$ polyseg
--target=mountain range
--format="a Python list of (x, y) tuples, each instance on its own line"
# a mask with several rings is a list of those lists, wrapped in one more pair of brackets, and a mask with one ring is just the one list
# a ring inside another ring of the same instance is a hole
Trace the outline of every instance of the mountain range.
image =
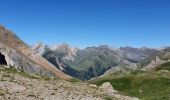
[(52, 76), (54, 75), (60, 78), (65, 79), (70, 79), (73, 77), (83, 80), (87, 80), (105, 75), (109, 74), (122, 73), (128, 73), (132, 71), (139, 70), (148, 71), (153, 70), (162, 64), (170, 62), (170, 47), (167, 47), (159, 49), (149, 48), (145, 47), (141, 48), (134, 48), (129, 46), (117, 48), (114, 48), (107, 45), (103, 45), (90, 47), (83, 49), (76, 48), (64, 43), (65, 44), (51, 46), (45, 45), (41, 43), (38, 43), (32, 46), (29, 46), (25, 43), (11, 31), (6, 29), (4, 26), (0, 26), (0, 49), (1, 63), (11, 67), (15, 67), (18, 71), (19, 70), (30, 73), (39, 74), (45, 76)]
[(30, 100), (40, 100), (44, 99), (61, 100), (61, 99), (66, 100), (107, 100), (140, 100), (138, 99), (147, 100), (169, 100), (170, 94), (169, 96), (170, 88), (169, 89), (170, 81), (170, 47), (158, 48), (159, 49), (145, 47), (141, 48), (136, 48), (128, 46), (122, 47), (117, 48), (106, 45), (94, 46), (81, 49), (73, 47), (65, 43), (64, 44), (56, 45), (51, 46), (40, 43), (30, 46), (25, 43), (15, 34), (11, 31), (7, 29), (3, 26), (0, 26), (0, 99), (7, 100), (11, 98), (19, 100), (27, 99)]

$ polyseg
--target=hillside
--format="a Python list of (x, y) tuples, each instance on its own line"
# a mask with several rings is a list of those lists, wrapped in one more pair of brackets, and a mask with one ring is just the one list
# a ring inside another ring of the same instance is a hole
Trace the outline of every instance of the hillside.
[(95, 85), (88, 84), (84, 82), (81, 82), (77, 80), (66, 81), (52, 77), (43, 77), (34, 75), (30, 75), (23, 72), (18, 72), (17, 70), (9, 68), (5, 68), (2, 66), (0, 66), (0, 100), (139, 100), (136, 98), (134, 98), (122, 95), (117, 92), (115, 93), (117, 94), (109, 94), (98, 87), (94, 86)]
[[(147, 100), (169, 100), (170, 96), (169, 94), (170, 90), (170, 48), (168, 47), (159, 50), (150, 48), (139, 48), (127, 47), (113, 48), (106, 45), (101, 45), (97, 47), (88, 47), (84, 49), (80, 49), (72, 47), (67, 44), (65, 44), (54, 46), (49, 46), (40, 44), (30, 47), (26, 44), (13, 33), (2, 26), (0, 26), (0, 100), (12, 99), (23, 100), (23, 99), (36, 100), (40, 100), (44, 99), (51, 100), (116, 100), (140, 100), (138, 99)], [(83, 82), (72, 77), (78, 78), (82, 80), (89, 80)]]
[(21, 70), (26, 72), (29, 73), (33, 73), (45, 76), (50, 76), (54, 75), (62, 79), (66, 79), (66, 80), (71, 78), (71, 77), (65, 74), (59, 70), (53, 65), (34, 51), (28, 46), (12, 32), (8, 30), (3, 26), (0, 26), (0, 51), (3, 56), (5, 56), (5, 58), (6, 62), (9, 67), (13, 67), (17, 69), (17, 70)]
[(151, 71), (153, 68), (161, 64), (168, 62), (169, 57), (170, 59), (169, 51), (168, 47), (160, 50), (156, 49), (148, 48), (138, 48), (128, 47), (113, 48), (106, 45), (101, 45), (97, 47), (88, 47), (84, 49), (82, 49), (74, 48), (66, 44), (62, 44), (64, 45), (55, 46), (49, 47), (51, 46), (44, 46), (43, 48), (43, 52), (41, 52), (42, 56), (57, 67), (59, 69), (65, 73), (78, 78), (81, 79), (86, 80), (104, 75), (118, 73), (128, 73), (132, 71), (139, 70)]
[(110, 82), (114, 89), (121, 92), (122, 94), (132, 96), (137, 97), (142, 100), (169, 100), (170, 96), (170, 72), (168, 71), (164, 71), (148, 72), (144, 72), (138, 71), (140, 72), (134, 72), (130, 74), (122, 74), (106, 76), (102, 77), (89, 81), (89, 83), (91, 83), (95, 84), (99, 86), (103, 83), (108, 82)]

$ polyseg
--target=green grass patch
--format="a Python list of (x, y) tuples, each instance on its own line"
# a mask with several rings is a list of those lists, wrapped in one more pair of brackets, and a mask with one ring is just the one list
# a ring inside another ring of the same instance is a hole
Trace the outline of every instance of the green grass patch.
[(102, 99), (107, 100), (116, 100), (111, 97), (105, 97)]
[[(1, 71), (8, 73), (18, 74), (19, 75), (33, 79), (37, 79), (38, 77), (38, 76), (25, 73), (26, 72), (16, 70), (15, 68), (6, 68), (2, 66), (0, 66), (1, 67), (0, 70)], [(11, 75), (6, 74), (9, 76)], [(7, 77), (7, 76), (6, 75), (6, 77)]]
[(0, 90), (0, 96), (4, 96), (6, 93), (7, 92), (1, 89)]
[(0, 96), (4, 96), (6, 94), (4, 92), (0, 91)]
[[(5, 68), (4, 66), (0, 65), (0, 72), (6, 72), (4, 73), (3, 73), (2, 77), (12, 77), (10, 78), (13, 79), (13, 75), (11, 76), (10, 73), (12, 74), (20, 75), (24, 77), (26, 77), (32, 79), (41, 79), (47, 81), (54, 81), (59, 79), (56, 77), (51, 77), (41, 76), (34, 74), (30, 74), (26, 73), (23, 71), (19, 71), (14, 68)], [(76, 78), (73, 78), (67, 81), (71, 82), (80, 82), (80, 80)]]
[(161, 65), (156, 68), (157, 72), (159, 70), (166, 70), (170, 71), (170, 62), (166, 62), (168, 63), (165, 63)]
[(6, 72), (1, 76), (6, 77), (11, 77), (10, 74), (14, 74), (18, 75), (32, 79), (36, 79), (49, 80), (57, 80), (57, 78), (53, 77), (52, 78), (50, 77), (41, 76), (34, 74), (30, 74), (26, 73), (23, 71), (17, 70), (14, 68), (6, 68), (1, 65), (0, 66), (0, 72)]
[(78, 82), (82, 81), (76, 78), (71, 78), (71, 79), (67, 81), (75, 83)]
[(151, 73), (133, 74), (124, 75), (120, 77), (113, 77), (109, 79), (109, 78), (96, 79), (96, 80), (91, 81), (89, 82), (97, 85), (99, 85), (98, 86), (106, 82), (110, 82), (114, 89), (125, 95), (134, 96), (132, 97), (137, 97), (143, 100), (170, 100), (170, 78), (164, 77), (164, 75), (157, 74), (156, 71), (155, 73)]

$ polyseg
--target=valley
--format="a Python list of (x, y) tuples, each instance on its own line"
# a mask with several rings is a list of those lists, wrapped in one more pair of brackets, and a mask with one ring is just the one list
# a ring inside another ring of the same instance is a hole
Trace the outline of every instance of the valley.
[(0, 0), (0, 83), (0, 100), (170, 100), (170, 15), (170, 0)]
[(169, 94), (170, 90), (170, 48), (166, 47), (161, 49), (145, 48), (147, 47), (139, 48), (128, 47), (113, 48), (107, 45), (102, 45), (95, 47), (95, 46), (82, 49), (72, 47), (67, 44), (63, 44), (55, 46), (50, 46), (42, 44), (38, 44), (33, 46), (29, 46), (13, 33), (2, 26), (0, 26), (0, 33), (1, 37), (0, 44), (0, 97), (1, 100), (21, 100), (25, 99), (32, 100), (140, 100), (169, 100), (170, 96)]

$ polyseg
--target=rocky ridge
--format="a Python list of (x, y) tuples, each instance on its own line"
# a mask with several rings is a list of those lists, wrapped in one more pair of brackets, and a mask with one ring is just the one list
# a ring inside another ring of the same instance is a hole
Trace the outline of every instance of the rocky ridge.
[(53, 65), (50, 63), (40, 55), (34, 51), (21, 40), (12, 32), (8, 30), (3, 26), (0, 26), (0, 52), (5, 56), (5, 60), (6, 60), (8, 66), (13, 67), (17, 68), (16, 69), (24, 71), (28, 73), (35, 73), (40, 75), (49, 76), (55, 75), (56, 76), (62, 79), (70, 79), (71, 77), (65, 74), (59, 70)]

